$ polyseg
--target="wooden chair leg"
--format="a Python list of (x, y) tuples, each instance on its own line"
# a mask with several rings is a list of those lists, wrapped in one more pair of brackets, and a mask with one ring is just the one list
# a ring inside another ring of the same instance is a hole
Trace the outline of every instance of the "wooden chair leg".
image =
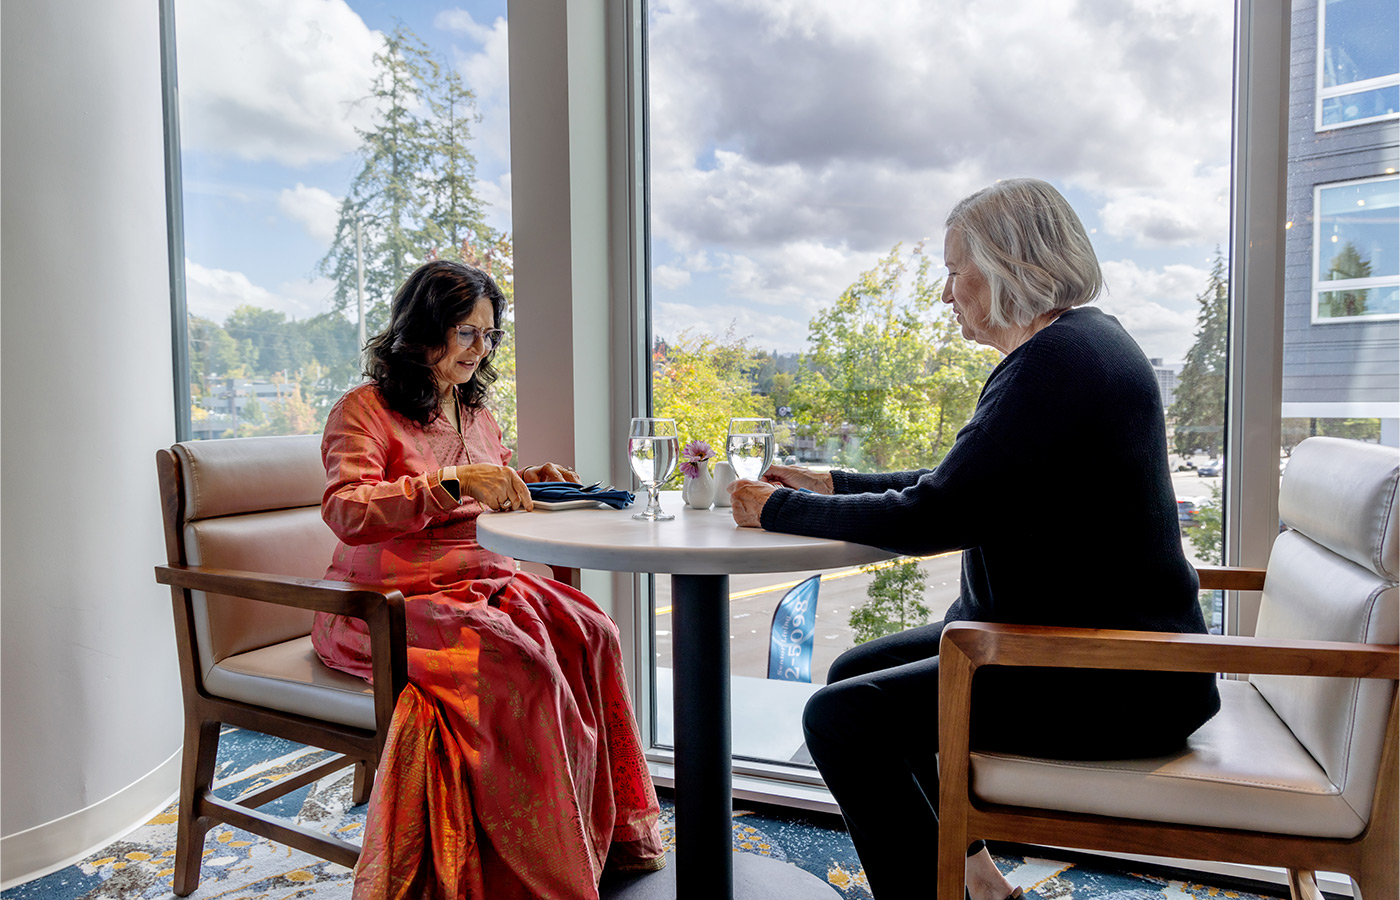
[(354, 782), (352, 798), (355, 805), (360, 805), (368, 801), (372, 792), (375, 776), (375, 766), (371, 760), (360, 760), (354, 766)]
[(186, 721), (180, 793), (177, 805), (177, 842), (174, 878), (172, 888), (175, 895), (185, 897), (198, 887), (205, 835), (213, 822), (197, 813), (199, 798), (211, 788), (216, 762), (221, 724), (216, 721)]
[(1383, 847), (1380, 852), (1373, 855), (1363, 854), (1361, 872), (1353, 877), (1353, 885), (1360, 900), (1373, 900), (1377, 898), (1400, 897), (1400, 865), (1397, 865), (1397, 848), (1392, 845), (1387, 852)]

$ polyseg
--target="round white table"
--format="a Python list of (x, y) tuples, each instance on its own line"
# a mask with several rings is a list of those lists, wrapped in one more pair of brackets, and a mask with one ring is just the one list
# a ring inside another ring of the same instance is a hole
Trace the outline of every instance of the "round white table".
[(793, 868), (753, 854), (735, 854), (732, 849), (732, 807), (728, 575), (740, 573), (784, 572), (857, 565), (893, 558), (894, 554), (865, 545), (736, 527), (728, 508), (697, 510), (683, 506), (679, 492), (662, 493), (662, 508), (676, 517), (663, 523), (633, 520), (644, 499), (625, 511), (601, 507), (482, 515), (478, 520), (478, 539), (485, 548), (520, 559), (566, 567), (672, 575), (674, 675), (676, 858), (663, 873), (629, 881), (622, 893), (629, 898), (673, 896), (686, 900), (731, 900), (736, 896), (780, 896), (794, 899), (838, 896), (828, 885)]

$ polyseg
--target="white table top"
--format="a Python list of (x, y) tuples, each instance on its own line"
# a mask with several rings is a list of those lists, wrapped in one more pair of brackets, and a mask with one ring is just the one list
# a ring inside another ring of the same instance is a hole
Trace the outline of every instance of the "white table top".
[(661, 509), (676, 516), (674, 520), (661, 522), (638, 521), (631, 516), (646, 506), (643, 493), (632, 507), (621, 510), (601, 508), (482, 514), (477, 521), (478, 540), (485, 548), (519, 559), (567, 567), (619, 571), (703, 575), (793, 571), (859, 565), (892, 558), (897, 555), (866, 545), (736, 527), (729, 508), (698, 510), (684, 506), (679, 492), (662, 492)]

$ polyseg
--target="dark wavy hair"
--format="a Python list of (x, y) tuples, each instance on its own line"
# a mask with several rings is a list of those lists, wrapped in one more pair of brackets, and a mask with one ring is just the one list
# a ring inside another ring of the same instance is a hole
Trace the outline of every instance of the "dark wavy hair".
[[(491, 302), (494, 328), (499, 328), (507, 305), (501, 289), (487, 273), (474, 267), (447, 260), (433, 260), (418, 267), (399, 288), (392, 301), (389, 326), (366, 343), (365, 375), (375, 382), (390, 409), (426, 427), (439, 413), (439, 393), (432, 366), (447, 349), (448, 334), (483, 300)], [(487, 355), (470, 381), (455, 387), (462, 407), (473, 410), (484, 407), (487, 389), (498, 377)]]

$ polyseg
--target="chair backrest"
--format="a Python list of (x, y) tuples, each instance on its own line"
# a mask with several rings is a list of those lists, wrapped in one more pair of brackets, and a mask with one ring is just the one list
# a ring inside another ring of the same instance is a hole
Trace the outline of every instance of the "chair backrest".
[[(178, 533), (176, 563), (316, 579), (323, 578), (338, 541), (320, 516), (320, 500), (326, 484), (318, 434), (198, 441), (177, 444), (171, 449), (179, 464), (179, 509), (166, 511)], [(225, 597), (211, 604), (202, 592), (194, 592), (194, 613), (201, 671), (206, 676), (212, 666), (229, 656), (310, 634), (314, 613), (250, 600)]]
[[(1400, 449), (1333, 438), (1309, 438), (1293, 450), (1282, 481), (1278, 508), (1286, 529), (1273, 543), (1256, 632), (1261, 637), (1400, 644), (1400, 590), (1397, 586), (1397, 485), (1400, 481)], [(1387, 721), (1395, 686), (1388, 680), (1254, 675), (1250, 680), (1341, 790), (1344, 799), (1364, 821), (1369, 818)]]

